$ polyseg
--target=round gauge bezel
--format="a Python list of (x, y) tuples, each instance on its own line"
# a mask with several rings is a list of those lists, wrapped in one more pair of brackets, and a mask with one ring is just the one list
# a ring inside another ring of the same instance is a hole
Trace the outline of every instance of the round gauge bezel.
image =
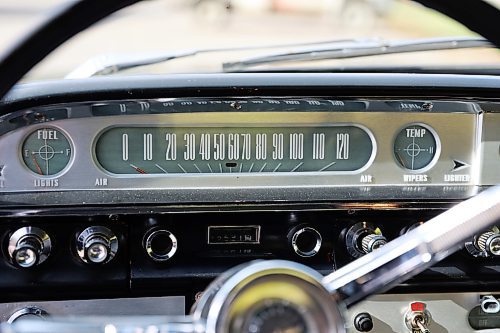
[[(399, 168), (406, 171), (413, 173), (422, 173), (427, 171), (433, 168), (439, 159), (441, 152), (441, 142), (438, 134), (436, 130), (429, 125), (421, 122), (417, 122), (413, 123), (409, 123), (404, 125), (398, 129), (393, 137), (391, 151), (392, 149), (392, 155), (394, 160)], [(436, 143), (436, 150), (434, 155), (431, 161), (427, 165), (422, 168), (413, 170), (408, 168), (405, 168), (398, 160), (395, 153), (395, 143), (396, 139), (401, 132), (405, 129), (412, 126), (420, 126), (426, 129), (432, 134), (434, 139)]]
[[(61, 128), (56, 126), (40, 124), (41, 125), (33, 128), (27, 133), (23, 136), (18, 150), (18, 156), (21, 163), (24, 168), (31, 174), (43, 179), (48, 179), (57, 178), (66, 173), (71, 167), (75, 159), (75, 146), (71, 137), (68, 132)], [(23, 153), (23, 148), (28, 137), (37, 131), (46, 128), (55, 130), (63, 134), (67, 140), (69, 144), (71, 151), (71, 155), (69, 160), (65, 167), (60, 171), (54, 174), (48, 175), (41, 175), (31, 170), (24, 160)]]

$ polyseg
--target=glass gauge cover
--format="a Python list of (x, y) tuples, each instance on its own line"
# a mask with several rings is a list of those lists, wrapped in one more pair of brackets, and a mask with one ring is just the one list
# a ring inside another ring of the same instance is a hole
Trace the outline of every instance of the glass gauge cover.
[(396, 161), (405, 169), (413, 171), (426, 171), (438, 157), (440, 147), (439, 140), (434, 131), (430, 127), (420, 124), (412, 124), (402, 129), (398, 134), (395, 139), (393, 148)]
[(337, 125), (320, 127), (114, 127), (102, 133), (95, 144), (95, 157), (102, 168), (111, 173), (136, 175), (153, 174), (183, 174), (242, 173), (247, 174), (269, 172), (273, 173), (294, 172), (336, 172), (343, 173), (356, 172), (366, 166), (374, 154), (375, 146), (367, 130), (354, 125)]
[(67, 137), (59, 130), (52, 128), (40, 128), (31, 133), (24, 141), (22, 147), (22, 158), (26, 166), (34, 173), (41, 176), (50, 176), (60, 173), (70, 162), (72, 155), (72, 147)]

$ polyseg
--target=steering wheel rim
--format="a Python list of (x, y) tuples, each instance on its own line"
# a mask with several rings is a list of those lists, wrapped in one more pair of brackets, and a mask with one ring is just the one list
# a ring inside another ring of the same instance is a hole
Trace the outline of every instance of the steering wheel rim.
[[(65, 5), (26, 35), (16, 44), (0, 56), (0, 101), (13, 86), (37, 64), (53, 51), (65, 42), (80, 32), (117, 11), (142, 0), (81, 0)], [(500, 10), (488, 3), (481, 0), (413, 0), (456, 20), (471, 30), (483, 36), (500, 49), (500, 30), (489, 23), (500, 21)], [(0, 105), (0, 115), (4, 113)], [(472, 5), (474, 10), (469, 10)]]

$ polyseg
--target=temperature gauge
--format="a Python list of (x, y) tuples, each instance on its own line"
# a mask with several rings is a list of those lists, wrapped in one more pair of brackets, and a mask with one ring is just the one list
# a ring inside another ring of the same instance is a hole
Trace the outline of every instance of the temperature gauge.
[(431, 167), (439, 156), (440, 145), (439, 140), (433, 129), (422, 124), (415, 124), (404, 127), (398, 134), (394, 142), (394, 154), (397, 161), (403, 168), (413, 171), (424, 171)]
[(25, 140), (22, 146), (22, 157), (25, 164), (29, 169), (38, 175), (45, 176), (50, 176), (60, 173), (70, 162), (72, 154), (72, 148), (68, 139), (61, 131), (51, 128), (40, 128), (30, 134)]

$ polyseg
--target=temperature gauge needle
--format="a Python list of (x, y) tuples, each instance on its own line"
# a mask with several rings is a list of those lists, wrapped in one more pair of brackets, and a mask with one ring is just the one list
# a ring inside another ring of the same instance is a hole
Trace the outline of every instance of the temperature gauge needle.
[(36, 159), (35, 155), (34, 154), (36, 153), (32, 153), (32, 159), (39, 174), (42, 175), (43, 175), (42, 169), (41, 168)]
[(136, 171), (141, 174), (146, 174), (147, 172), (140, 168), (132, 164), (129, 165)]

